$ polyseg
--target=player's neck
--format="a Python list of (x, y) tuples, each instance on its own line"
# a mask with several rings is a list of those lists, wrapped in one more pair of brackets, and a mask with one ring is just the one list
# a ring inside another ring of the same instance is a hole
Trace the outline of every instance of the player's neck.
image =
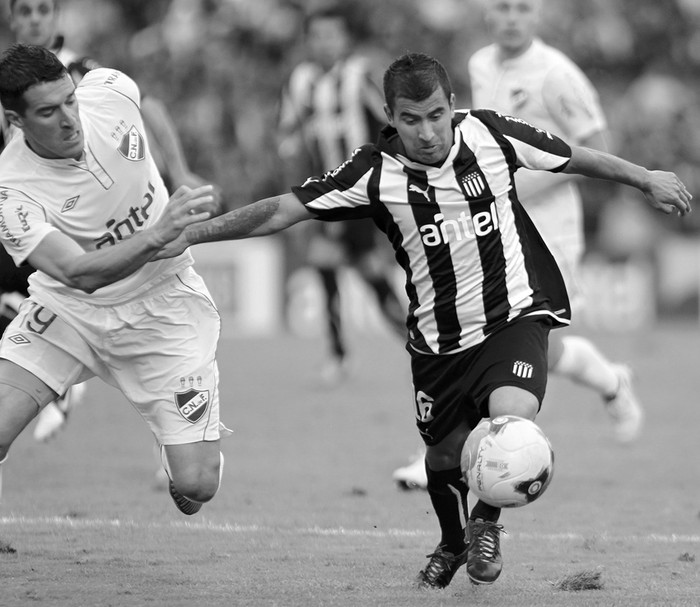
[(499, 44), (498, 51), (499, 61), (504, 61), (516, 59), (524, 54), (531, 48), (534, 41), (533, 38), (526, 43), (520, 46), (516, 47), (506, 47)]

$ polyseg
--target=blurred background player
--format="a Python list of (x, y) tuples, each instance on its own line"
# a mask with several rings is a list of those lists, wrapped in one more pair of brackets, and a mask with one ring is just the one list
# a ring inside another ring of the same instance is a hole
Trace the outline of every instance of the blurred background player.
[[(560, 51), (544, 43), (536, 34), (541, 21), (544, 0), (486, 0), (486, 22), (494, 42), (474, 53), (469, 62), (469, 71), (472, 93), (472, 107), (493, 109), (521, 118), (574, 144), (607, 151), (606, 120), (595, 88), (579, 67)], [(575, 312), (583, 306), (580, 278), (580, 268), (585, 246), (581, 192), (574, 176), (524, 170), (517, 173), (516, 182), (519, 197), (555, 257), (565, 279)], [(643, 412), (631, 384), (631, 371), (628, 366), (609, 361), (590, 340), (582, 336), (550, 333), (549, 351), (550, 370), (594, 391), (602, 398), (619, 442), (628, 443), (638, 438), (643, 424)]]
[[(484, 0), (486, 22), (494, 42), (473, 54), (468, 63), (473, 108), (487, 108), (518, 117), (578, 145), (607, 151), (606, 121), (593, 85), (580, 69), (564, 54), (543, 42), (535, 33), (540, 25), (543, 0)], [(520, 200), (535, 223), (562, 271), (575, 313), (583, 304), (579, 272), (585, 245), (581, 195), (577, 184), (578, 176), (522, 170), (515, 177)], [(609, 361), (590, 340), (581, 336), (551, 332), (549, 339), (549, 370), (595, 391), (602, 399), (612, 422), (617, 440), (622, 443), (634, 441), (640, 434), (643, 423), (643, 410), (631, 386), (631, 371), (628, 366)], [(408, 464), (395, 470), (392, 478), (404, 489), (424, 489), (427, 485), (422, 450)]]
[[(99, 66), (98, 62), (66, 47), (64, 37), (58, 32), (60, 0), (9, 0), (10, 28), (17, 42), (42, 46), (52, 51), (66, 67), (76, 85), (88, 71)], [(141, 109), (153, 157), (168, 189), (171, 193), (181, 185), (195, 187), (209, 183), (190, 170), (177, 132), (164, 104), (153, 96), (143, 95)], [(0, 324), (2, 330), (16, 314), (22, 299), (27, 296), (27, 277), (34, 270), (30, 267), (17, 268), (3, 247), (0, 253)], [(85, 391), (85, 384), (76, 384), (56, 401), (43, 409), (39, 415), (34, 430), (34, 438), (39, 441), (46, 441), (62, 428), (70, 411), (81, 402)], [(12, 135), (14, 130), (7, 125), (3, 115), (2, 149)], [(218, 205), (220, 205), (220, 194), (217, 190)]]
[[(343, 9), (332, 5), (310, 12), (305, 21), (306, 58), (293, 69), (282, 96), (279, 125), (279, 154), (285, 165), (289, 183), (294, 183), (301, 176), (322, 174), (336, 167), (346, 159), (362, 144), (375, 141), (385, 121), (382, 92), (375, 78), (370, 57), (353, 50), (356, 41), (351, 20)], [(343, 266), (351, 266), (371, 288), (390, 327), (403, 341), (406, 332), (405, 319), (400, 302), (390, 280), (390, 252), (377, 238), (376, 228), (370, 220), (357, 220), (350, 222), (327, 223), (317, 222), (297, 233), (305, 261), (319, 272), (325, 298), (331, 355), (321, 372), (325, 383), (333, 384), (342, 379), (347, 371), (347, 347), (342, 325), (339, 274)]]

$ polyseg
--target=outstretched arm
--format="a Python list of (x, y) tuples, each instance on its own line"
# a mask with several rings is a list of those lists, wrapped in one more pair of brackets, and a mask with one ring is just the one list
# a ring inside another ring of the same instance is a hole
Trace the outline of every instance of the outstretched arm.
[(50, 232), (30, 254), (27, 260), (29, 264), (68, 286), (90, 293), (130, 275), (154, 257), (166, 243), (180, 236), (185, 228), (193, 222), (201, 221), (211, 216), (210, 212), (201, 210), (212, 203), (211, 186), (204, 186), (193, 190), (182, 186), (171, 197), (162, 216), (150, 227), (139, 232), (117, 245), (90, 251), (86, 251), (73, 239), (59, 231)]
[(294, 194), (288, 193), (282, 195), (260, 200), (206, 221), (190, 225), (179, 238), (166, 245), (155, 258), (159, 259), (178, 255), (191, 245), (205, 242), (240, 239), (268, 235), (281, 231), (299, 222), (313, 218), (313, 214), (309, 212)]
[(672, 213), (675, 208), (680, 215), (685, 215), (691, 211), (691, 204), (692, 196), (675, 173), (663, 171), (652, 171), (606, 152), (578, 146), (572, 146), (572, 153), (571, 160), (562, 171), (566, 173), (572, 173), (590, 177), (614, 181), (637, 188), (642, 192), (651, 206), (656, 209), (667, 214)]

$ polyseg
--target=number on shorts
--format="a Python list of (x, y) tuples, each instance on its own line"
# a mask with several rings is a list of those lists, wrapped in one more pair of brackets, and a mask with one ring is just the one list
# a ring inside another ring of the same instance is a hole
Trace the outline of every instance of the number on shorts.
[(42, 306), (37, 306), (34, 310), (30, 318), (27, 318), (26, 325), (29, 330), (38, 334), (43, 334), (58, 316), (56, 314), (49, 312), (47, 317), (42, 318), (42, 314), (46, 309)]

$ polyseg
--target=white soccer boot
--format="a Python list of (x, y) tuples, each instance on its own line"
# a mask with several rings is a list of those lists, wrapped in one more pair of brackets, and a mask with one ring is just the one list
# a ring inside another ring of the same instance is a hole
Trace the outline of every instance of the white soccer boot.
[(41, 442), (46, 442), (57, 434), (66, 425), (68, 414), (83, 400), (86, 389), (85, 383), (79, 383), (72, 386), (68, 389), (65, 395), (46, 405), (37, 417), (37, 422), (34, 429), (33, 436), (36, 441)]
[(629, 443), (635, 441), (641, 433), (644, 420), (644, 413), (640, 403), (632, 388), (632, 371), (627, 365), (617, 364), (614, 367), (619, 380), (619, 386), (616, 395), (606, 402), (605, 406), (613, 424), (616, 438), (620, 443)]
[(393, 479), (401, 489), (408, 490), (418, 489), (427, 490), (427, 475), (425, 467), (425, 450), (423, 447), (408, 465), (399, 468), (394, 471), (392, 477)]

